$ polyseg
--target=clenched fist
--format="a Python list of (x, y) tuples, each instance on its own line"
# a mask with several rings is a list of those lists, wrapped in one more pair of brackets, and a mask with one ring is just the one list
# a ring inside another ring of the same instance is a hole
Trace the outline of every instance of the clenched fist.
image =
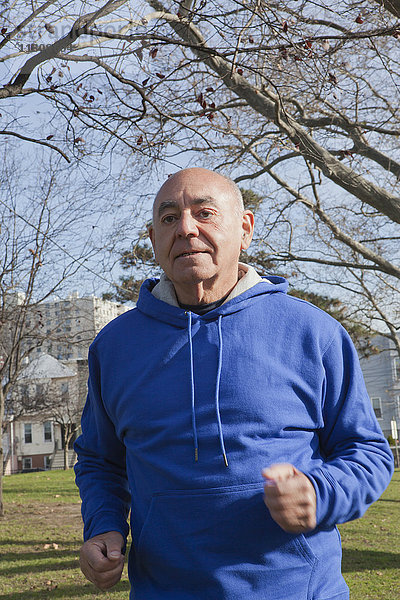
[(124, 539), (120, 532), (111, 531), (93, 537), (86, 541), (81, 548), (80, 559), (80, 563), (81, 569), (87, 579), (93, 583), (101, 590), (107, 590), (116, 584), (120, 579), (123, 570), (124, 562), (124, 555), (122, 551), (124, 546)]
[(286, 463), (282, 463), (273, 465), (263, 470), (262, 474), (265, 479), (264, 490), (264, 501), (272, 517), (278, 524), (281, 528), (287, 532), (297, 534), (309, 531), (316, 527), (316, 496), (314, 488), (310, 480), (300, 471), (290, 464)]

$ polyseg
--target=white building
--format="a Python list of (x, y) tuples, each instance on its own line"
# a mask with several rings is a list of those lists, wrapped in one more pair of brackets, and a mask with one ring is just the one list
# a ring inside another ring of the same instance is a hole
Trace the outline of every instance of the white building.
[(13, 390), (13, 399), (14, 413), (9, 415), (7, 431), (5, 436), (7, 452), (5, 456), (5, 473), (36, 469), (48, 469), (54, 467), (56, 462), (63, 462), (64, 453), (63, 430), (64, 426), (77, 429), (82, 408), (82, 402), (79, 397), (79, 388), (78, 373), (54, 358), (46, 354), (41, 354), (35, 358), (23, 369)]
[(368, 358), (361, 358), (360, 361), (363, 372), (366, 385), (375, 413), (384, 434), (387, 438), (391, 433), (391, 421), (395, 419), (399, 432), (400, 430), (400, 358), (392, 341), (383, 336), (375, 336), (372, 341), (373, 345), (380, 349), (379, 353), (373, 355)]
[(61, 360), (66, 360), (87, 358), (88, 347), (100, 330), (110, 321), (131, 308), (125, 305), (107, 300), (103, 300), (94, 296), (80, 297), (77, 292), (65, 298), (42, 303), (35, 312), (39, 325), (39, 333), (43, 340), (36, 353), (45, 352)]
[[(108, 322), (130, 309), (130, 307), (92, 296), (81, 298), (75, 293), (66, 298), (49, 301), (41, 304), (35, 308), (27, 322), (29, 339), (24, 343), (30, 347), (37, 344), (37, 348), (30, 353), (30, 362), (20, 375), (13, 394), (22, 400), (26, 410), (16, 412), (8, 417), (7, 431), (3, 437), (4, 457), (4, 470), (6, 474), (23, 470), (57, 468), (62, 468), (67, 451), (64, 434), (73, 432), (69, 441), (68, 463), (71, 467), (75, 459), (72, 447), (87, 393), (87, 358), (89, 346), (97, 334)], [(40, 396), (45, 395), (41, 410), (34, 411), (35, 403), (41, 407)]]

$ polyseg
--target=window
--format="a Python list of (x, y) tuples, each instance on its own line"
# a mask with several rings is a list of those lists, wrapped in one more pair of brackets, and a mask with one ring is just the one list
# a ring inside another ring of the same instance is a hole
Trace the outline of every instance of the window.
[(32, 458), (30, 457), (24, 457), (22, 462), (22, 466), (23, 470), (31, 470), (32, 468)]
[(52, 440), (52, 425), (51, 421), (47, 421), (43, 423), (44, 434), (44, 438), (45, 442), (51, 442)]
[(30, 423), (24, 423), (24, 441), (26, 444), (31, 443), (32, 443), (32, 424)]
[(399, 380), (400, 378), (400, 357), (399, 359), (398, 357), (394, 359), (394, 376), (396, 380)]
[(372, 405), (377, 419), (382, 419), (382, 407), (381, 398), (379, 397), (374, 397), (376, 398), (371, 398)]
[(398, 422), (400, 419), (400, 395), (398, 395), (395, 399), (395, 409)]
[(51, 468), (51, 456), (45, 456), (44, 459), (44, 467), (47, 471), (48, 470)]

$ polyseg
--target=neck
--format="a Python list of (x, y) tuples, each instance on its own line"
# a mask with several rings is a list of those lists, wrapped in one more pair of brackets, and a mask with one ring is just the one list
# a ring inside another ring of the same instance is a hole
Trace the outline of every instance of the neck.
[(237, 283), (238, 277), (237, 272), (236, 275), (231, 277), (230, 279), (218, 285), (214, 282), (203, 281), (189, 284), (174, 284), (175, 293), (180, 304), (189, 305), (209, 304), (217, 301), (224, 297), (228, 296)]

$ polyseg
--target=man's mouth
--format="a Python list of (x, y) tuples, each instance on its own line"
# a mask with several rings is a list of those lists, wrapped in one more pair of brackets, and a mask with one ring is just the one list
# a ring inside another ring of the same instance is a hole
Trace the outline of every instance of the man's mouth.
[(189, 256), (199, 254), (204, 252), (201, 251), (187, 251), (189, 252), (184, 252), (178, 255), (177, 258)]

